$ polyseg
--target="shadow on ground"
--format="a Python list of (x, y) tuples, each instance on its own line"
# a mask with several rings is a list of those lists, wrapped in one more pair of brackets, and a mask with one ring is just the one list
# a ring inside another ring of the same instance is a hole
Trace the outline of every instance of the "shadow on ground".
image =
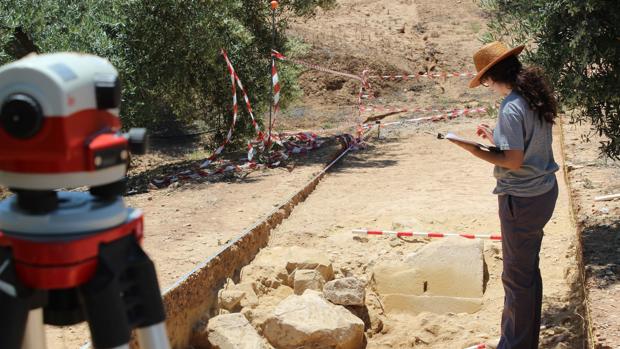
[(401, 140), (395, 137), (390, 137), (380, 139), (372, 138), (366, 148), (364, 149), (352, 151), (346, 156), (346, 160), (334, 167), (330, 172), (339, 173), (354, 168), (367, 168), (372, 169), (389, 167), (398, 165), (398, 161), (390, 159), (384, 159), (387, 157), (389, 158), (391, 154), (390, 150), (385, 148), (381, 149), (374, 144), (380, 144), (397, 143)]
[[(560, 348), (583, 349), (587, 348), (587, 333), (585, 320), (584, 287), (581, 278), (575, 274), (567, 277), (570, 286), (570, 290), (568, 302), (546, 298), (546, 303), (553, 305), (544, 310), (542, 317), (542, 323), (547, 329), (541, 331), (541, 348)], [(610, 224), (594, 224), (585, 227), (582, 231), (583, 262), (586, 270), (586, 282), (593, 287), (604, 289), (620, 282), (619, 274), (620, 268), (620, 220)]]
[(584, 298), (583, 291), (584, 289), (580, 278), (575, 274), (570, 279), (569, 283), (570, 289), (568, 302), (563, 300), (546, 297), (544, 303), (551, 305), (544, 307), (541, 318), (540, 348), (545, 349), (559, 349), (557, 348), (583, 349), (587, 348)]
[(606, 288), (620, 281), (620, 219), (610, 224), (599, 224), (585, 227), (582, 232), (583, 255), (587, 279), (600, 288)]
[[(159, 179), (179, 174), (185, 171), (198, 171), (205, 159), (195, 160), (180, 159), (182, 160), (165, 163), (158, 166), (154, 166), (138, 173), (133, 174), (128, 177), (128, 192), (133, 195), (134, 194), (144, 193), (149, 191), (149, 186), (154, 179)], [(297, 154), (290, 157), (282, 167), (292, 171), (296, 168), (318, 164), (328, 164), (341, 147), (340, 143), (335, 138), (324, 138), (325, 143), (320, 148), (307, 153)], [(247, 179), (246, 174), (239, 174), (231, 172), (201, 178), (180, 180), (178, 184), (198, 184), (206, 182), (248, 182), (261, 180), (261, 176), (253, 176)], [(247, 153), (240, 151), (227, 153), (220, 158), (233, 161), (247, 156)], [(188, 154), (182, 152), (182, 149), (187, 149), (187, 144), (183, 145), (178, 145), (177, 150), (169, 149), (167, 155), (174, 154), (175, 151), (179, 151), (179, 157)], [(192, 185), (184, 185), (178, 188), (184, 190), (193, 189)]]

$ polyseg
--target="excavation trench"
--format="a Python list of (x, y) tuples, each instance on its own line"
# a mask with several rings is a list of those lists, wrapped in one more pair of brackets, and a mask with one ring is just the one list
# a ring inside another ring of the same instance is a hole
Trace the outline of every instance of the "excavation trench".
[[(460, 238), (433, 239), (352, 235), (355, 229), (404, 230), (482, 234), (499, 232), (496, 199), (490, 192), (494, 184), (490, 169), (455, 151), (450, 143), (436, 140), (432, 135), (439, 131), (471, 132), (477, 123), (491, 120), (463, 120), (398, 128), (382, 132), (383, 140), (372, 140), (369, 150), (351, 154), (319, 185), (309, 184), (290, 205), (298, 205), (292, 214), (276, 211), (275, 221), (261, 223), (213, 259), (205, 263), (165, 296), (170, 315), (170, 331), (176, 347), (210, 348), (223, 338), (234, 341), (242, 337), (262, 348), (296, 348), (302, 346), (317, 348), (394, 348), (416, 346), (427, 348), (463, 348), (496, 340), (500, 332), (499, 325), (504, 293), (501, 282), (502, 258), (501, 243)], [(575, 306), (584, 300), (576, 286), (580, 280), (576, 253), (578, 245), (571, 220), (566, 186), (561, 172), (558, 176), (561, 192), (555, 214), (546, 228), (541, 255), (541, 268), (545, 285), (540, 348), (581, 348), (584, 340)], [(556, 136), (556, 158), (562, 164), (561, 144)], [(253, 335), (245, 337), (236, 332), (240, 327)]]
[(186, 348), (190, 343), (194, 326), (213, 313), (217, 305), (217, 293), (227, 279), (237, 275), (242, 267), (250, 263), (262, 247), (266, 246), (271, 230), (289, 216), (295, 206), (302, 202), (311, 194), (330, 168), (349, 152), (351, 148), (343, 147), (334, 157), (332, 161), (300, 190), (275, 208), (262, 219), (245, 231), (237, 238), (224, 245), (220, 251), (208, 258), (164, 292), (163, 297), (167, 317), (166, 324), (172, 348)]

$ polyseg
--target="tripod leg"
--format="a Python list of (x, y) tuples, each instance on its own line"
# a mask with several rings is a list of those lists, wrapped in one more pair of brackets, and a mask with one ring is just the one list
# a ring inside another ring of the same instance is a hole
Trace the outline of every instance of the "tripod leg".
[(138, 244), (132, 244), (134, 257), (126, 272), (126, 282), (131, 285), (126, 292), (126, 301), (135, 305), (130, 312), (132, 320), (136, 324), (138, 339), (141, 348), (158, 349), (170, 349), (170, 344), (168, 339), (164, 320), (165, 314), (154, 265), (150, 259), (144, 252)]
[(25, 330), (24, 337), (22, 343), (22, 349), (46, 349), (46, 341), (44, 328), (43, 321), (43, 311), (42, 307), (37, 309), (34, 309), (29, 312)]
[(154, 265), (142, 250), (133, 235), (118, 240), (100, 246), (98, 265), (95, 275), (88, 283), (80, 287), (80, 296), (83, 302), (89, 325), (94, 346), (96, 349), (121, 348), (129, 342), (130, 328), (139, 328), (141, 347), (147, 349), (170, 349), (164, 322), (165, 316)]
[(89, 325), (93, 342), (95, 349), (122, 348), (129, 342), (130, 329), (137, 328), (141, 347), (147, 349), (170, 349), (164, 324), (165, 316), (160, 292), (153, 263), (142, 250), (134, 236), (128, 236), (100, 246), (97, 269), (93, 278), (80, 287), (80, 296)]
[(0, 247), (0, 310), (1, 314), (0, 319), (0, 348), (5, 349), (16, 349), (20, 348), (22, 342), (31, 302), (27, 297), (21, 297), (20, 294), (21, 287), (16, 275), (11, 252), (9, 248)]
[(124, 302), (121, 295), (122, 290), (115, 277), (105, 270), (105, 266), (101, 262), (98, 269), (98, 275), (86, 284), (80, 287), (80, 295), (90, 330), (92, 339), (93, 347), (97, 349), (120, 348), (126, 348), (130, 338), (130, 327), (128, 323)]
[(170, 349), (170, 347), (164, 322), (150, 326), (137, 329), (137, 334), (139, 343), (141, 348), (156, 349)]

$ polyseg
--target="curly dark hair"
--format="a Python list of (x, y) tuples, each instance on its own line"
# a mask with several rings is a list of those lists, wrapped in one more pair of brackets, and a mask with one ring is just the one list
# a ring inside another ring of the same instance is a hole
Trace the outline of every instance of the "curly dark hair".
[(528, 103), (531, 109), (537, 112), (541, 121), (545, 121), (554, 124), (554, 120), (557, 115), (557, 101), (554, 95), (554, 91), (546, 78), (543, 71), (538, 67), (523, 67), (517, 56), (511, 56), (504, 59), (493, 66), (482, 76), (481, 81), (489, 78), (495, 82), (505, 83), (522, 96)]

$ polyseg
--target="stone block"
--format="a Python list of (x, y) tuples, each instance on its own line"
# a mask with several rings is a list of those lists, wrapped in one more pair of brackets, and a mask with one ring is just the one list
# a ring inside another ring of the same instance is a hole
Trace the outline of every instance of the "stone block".
[(342, 306), (334, 305), (323, 298), (320, 293), (309, 290), (300, 296), (294, 295), (287, 298), (277, 306), (271, 316), (265, 323), (263, 333), (272, 345), (279, 349), (314, 348), (351, 349), (359, 349), (363, 348), (364, 332), (364, 322)]
[(363, 306), (365, 302), (365, 282), (353, 277), (344, 278), (333, 280), (325, 284), (323, 291), (325, 298), (335, 304), (349, 306)]
[(219, 315), (210, 319), (207, 325), (208, 341), (214, 349), (272, 349), (273, 347), (266, 342), (256, 331), (244, 316), (238, 312), (233, 314)]

